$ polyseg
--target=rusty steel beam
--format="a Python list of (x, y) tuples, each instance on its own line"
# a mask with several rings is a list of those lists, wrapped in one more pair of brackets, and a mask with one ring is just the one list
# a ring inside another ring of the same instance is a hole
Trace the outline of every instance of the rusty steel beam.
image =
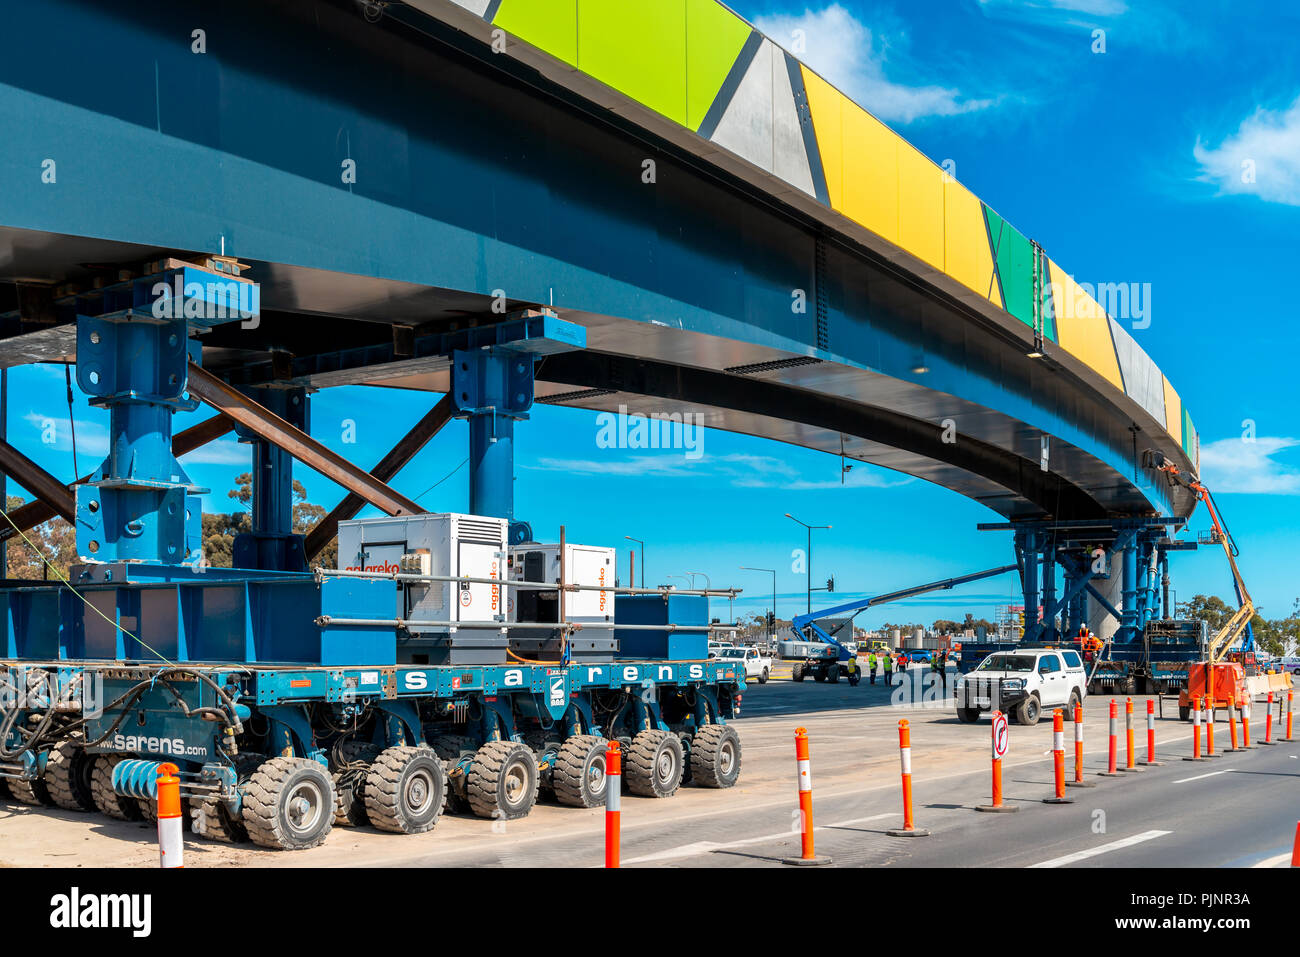
[(425, 510), (364, 470), (351, 463), (302, 431), (194, 363), (189, 363), (188, 390), (190, 394), (220, 411), (261, 438), (282, 449), (298, 460), (389, 515), (418, 514)]
[[(223, 414), (218, 414), (175, 435), (172, 441), (173, 454), (178, 457), (205, 445), (225, 435), (234, 428), (234, 422)], [(38, 497), (9, 513), (9, 521), (0, 523), (0, 544), (18, 534), (14, 527), (22, 531), (27, 531), (59, 515), (58, 511), (45, 501)], [(91, 476), (87, 475), (78, 479), (74, 485), (66, 487), (70, 495), (75, 485), (89, 481)]]
[[(393, 478), (453, 417), (456, 406), (448, 393), (391, 449), (370, 472), (374, 477), (385, 482)], [(305, 553), (309, 562), (317, 556), (336, 535), (339, 522), (354, 517), (366, 503), (356, 493), (350, 493), (308, 532), (305, 542)]]
[[(53, 512), (71, 522), (75, 515), (75, 499), (69, 488), (5, 441), (0, 441), (0, 470), (42, 501), (48, 503)], [(9, 531), (13, 531), (8, 522), (3, 522)]]

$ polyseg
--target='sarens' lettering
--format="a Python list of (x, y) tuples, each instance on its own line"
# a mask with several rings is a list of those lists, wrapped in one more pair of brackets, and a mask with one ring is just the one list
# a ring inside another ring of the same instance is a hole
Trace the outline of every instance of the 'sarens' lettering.
[(206, 755), (207, 749), (200, 747), (187, 747), (184, 739), (179, 737), (170, 739), (150, 736), (140, 736), (116, 734), (113, 738), (113, 746), (115, 750), (178, 755)]

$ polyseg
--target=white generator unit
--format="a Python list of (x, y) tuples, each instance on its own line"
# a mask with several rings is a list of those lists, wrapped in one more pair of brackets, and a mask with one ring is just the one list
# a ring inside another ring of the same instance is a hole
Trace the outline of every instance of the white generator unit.
[(398, 645), (398, 663), (431, 664), (500, 664), (506, 662), (508, 643), (506, 629), (458, 627), (458, 622), (506, 622), (509, 598), (505, 581), (508, 563), (507, 520), (454, 513), (438, 513), (342, 521), (338, 527), (339, 570), (503, 580), (500, 585), (483, 582), (399, 582), (395, 617), (411, 623)]
[[(614, 622), (616, 552), (614, 548), (566, 543), (564, 547), (564, 579), (566, 584), (592, 587), (565, 593), (564, 616), (567, 621), (588, 624)], [(511, 581), (559, 585), (561, 577), (559, 544), (524, 543), (510, 548), (509, 577)], [(560, 622), (559, 589), (514, 588), (511, 592), (508, 615), (511, 622)], [(560, 629), (511, 629), (511, 650), (523, 657), (553, 660), (563, 652)], [(576, 631), (570, 638), (569, 648), (571, 660), (613, 660), (617, 648), (613, 628), (593, 627)]]

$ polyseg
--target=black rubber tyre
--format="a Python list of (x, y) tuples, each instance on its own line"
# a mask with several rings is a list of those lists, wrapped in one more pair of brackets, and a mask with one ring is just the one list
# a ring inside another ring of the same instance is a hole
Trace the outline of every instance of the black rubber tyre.
[(596, 735), (577, 735), (566, 740), (557, 755), (552, 777), (552, 786), (557, 802), (568, 806), (591, 808), (603, 806), (606, 800), (606, 752), (608, 745), (606, 739)]
[(436, 754), (442, 760), (447, 784), (447, 796), (446, 811), (453, 813), (464, 813), (470, 810), (469, 802), (465, 794), (466, 775), (457, 769), (464, 752), (477, 752), (477, 745), (473, 739), (467, 736), (447, 734), (434, 737), (430, 743)]
[(832, 664), (827, 669), (826, 680), (831, 683), (837, 683), (840, 675), (840, 669), (838, 664)]
[(815, 672), (813, 676), (815, 681), (820, 683), (825, 681), (828, 673), (824, 670), (820, 670)]
[(45, 781), (40, 779), (30, 780), (9, 779), (10, 789), (13, 798), (23, 804), (31, 806), (55, 806)]
[(684, 756), (680, 739), (673, 733), (657, 729), (640, 731), (633, 740), (625, 756), (623, 764), (623, 777), (631, 793), (649, 797), (665, 798), (675, 793), (681, 782), (684, 766)]
[(703, 787), (728, 788), (735, 784), (740, 775), (742, 754), (739, 734), (732, 725), (706, 725), (698, 730), (692, 738), (690, 753), (690, 770), (692, 783)]
[(115, 754), (100, 754), (94, 760), (91, 781), (91, 792), (94, 805), (102, 813), (111, 818), (126, 821), (137, 821), (142, 819), (139, 803), (136, 799), (116, 794), (112, 787), (112, 772), (117, 763), (125, 759), (127, 755)]
[(803, 663), (795, 663), (792, 668), (792, 680), (798, 682), (802, 682), (805, 676), (805, 672)]
[(8, 779), (4, 778), (0, 778), (0, 801), (8, 800), (11, 796), (11, 793), (8, 784)]
[(1015, 715), (1018, 723), (1027, 726), (1033, 726), (1037, 724), (1041, 716), (1042, 710), (1040, 701), (1036, 695), (1032, 694), (1016, 706)]
[(347, 742), (338, 748), (338, 757), (347, 765), (332, 771), (336, 800), (334, 822), (336, 826), (364, 826), (369, 823), (364, 796), (366, 778), (374, 761), (383, 750), (380, 746), (369, 743)]
[(1082, 704), (1082, 700), (1077, 691), (1072, 691), (1066, 706), (1063, 716), (1064, 720), (1067, 724), (1073, 721), (1075, 707)]
[[(240, 813), (232, 813), (224, 802), (214, 796), (204, 798), (194, 797), (189, 799), (189, 814), (191, 830), (196, 836), (219, 843), (233, 844), (246, 842), (249, 838)], [(266, 761), (266, 756), (255, 752), (242, 752), (234, 757), (233, 762), (239, 784), (245, 784), (260, 765)]]
[(244, 789), (242, 817), (250, 839), (258, 845), (272, 849), (301, 850), (320, 845), (333, 827), (335, 800), (332, 777), (321, 764), (308, 758), (277, 757), (264, 762), (251, 777)]
[(535, 754), (525, 743), (509, 741), (492, 741), (480, 747), (466, 776), (465, 791), (471, 810), (480, 817), (509, 820), (525, 817), (536, 803), (539, 783), (539, 777)]
[(87, 811), (96, 810), (91, 790), (94, 759), (84, 751), (80, 734), (59, 743), (48, 756), (44, 777), (52, 802), (57, 806), (66, 810)]
[(758, 684), (766, 684), (769, 679), (770, 675), (769, 669), (765, 667), (758, 678)]
[(958, 720), (962, 723), (974, 723), (978, 721), (981, 713), (979, 708), (958, 707), (956, 710)]
[(364, 790), (366, 812), (371, 824), (378, 829), (394, 833), (416, 834), (431, 830), (445, 809), (447, 790), (446, 777), (442, 762), (432, 748), (398, 746), (386, 749), (376, 758), (367, 775)]

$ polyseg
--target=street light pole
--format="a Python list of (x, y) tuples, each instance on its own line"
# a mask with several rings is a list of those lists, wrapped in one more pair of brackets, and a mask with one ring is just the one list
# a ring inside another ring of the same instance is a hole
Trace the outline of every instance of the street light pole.
[(775, 638), (775, 620), (777, 616), (777, 610), (776, 606), (777, 596), (776, 573), (776, 569), (769, 569), (744, 566), (740, 566), (741, 570), (750, 570), (766, 572), (771, 572), (773, 579), (772, 608), (772, 626), (769, 632), (769, 638)]
[(807, 545), (806, 560), (807, 582), (807, 613), (811, 614), (811, 531), (815, 529), (823, 529), (828, 530), (833, 527), (830, 525), (810, 525), (796, 518), (789, 513), (785, 513), (785, 517), (789, 518), (807, 529)]
[[(639, 544), (640, 548), (641, 580), (640, 584), (643, 589), (645, 586), (645, 542), (641, 540), (625, 535), (625, 539)], [(630, 582), (631, 585), (635, 585), (635, 582)]]

